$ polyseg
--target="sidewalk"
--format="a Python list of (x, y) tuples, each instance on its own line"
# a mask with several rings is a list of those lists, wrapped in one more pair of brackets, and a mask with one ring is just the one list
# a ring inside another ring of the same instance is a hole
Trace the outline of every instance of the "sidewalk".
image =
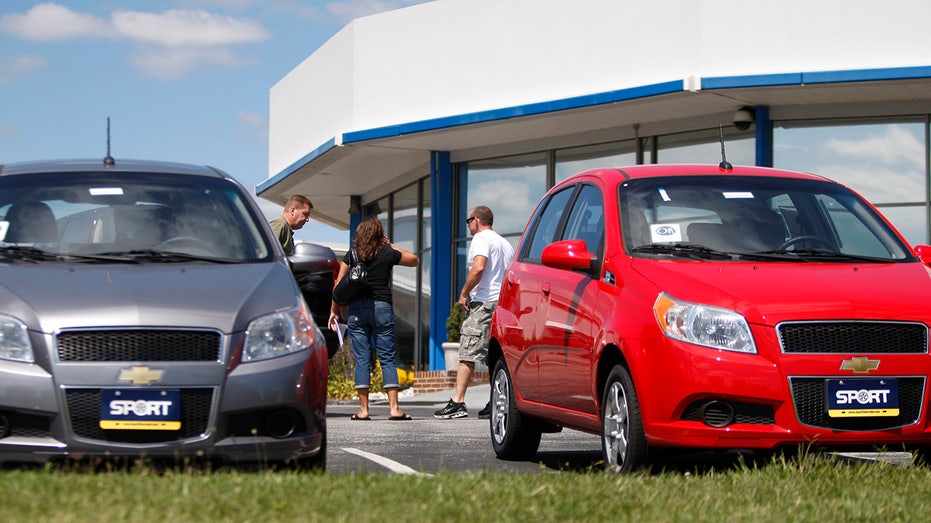
[[(454, 389), (428, 393), (418, 394), (413, 394), (413, 388), (408, 388), (399, 392), (399, 405), (433, 406), (442, 407), (451, 399), (454, 393)], [(481, 384), (471, 386), (466, 390), (465, 401), (468, 408), (476, 411), (482, 409), (489, 400), (490, 394), (490, 384)], [(387, 405), (387, 396), (383, 393), (371, 393), (369, 399), (370, 405)], [(351, 404), (358, 403), (358, 398), (343, 400), (330, 400), (330, 404)]]

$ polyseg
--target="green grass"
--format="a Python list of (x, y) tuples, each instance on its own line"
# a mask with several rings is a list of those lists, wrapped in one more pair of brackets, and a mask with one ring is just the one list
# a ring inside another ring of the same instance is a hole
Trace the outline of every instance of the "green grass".
[(0, 470), (0, 509), (4, 521), (56, 522), (189, 521), (283, 521), (408, 522), (558, 521), (583, 522), (618, 521), (659, 522), (745, 521), (752, 522), (815, 521), (922, 521), (931, 517), (931, 470), (923, 466), (897, 466), (881, 463), (841, 463), (809, 456), (794, 460), (776, 459), (767, 465), (706, 472), (615, 475), (599, 471), (542, 472), (535, 474), (472, 473), (462, 474), (443, 473), (433, 476), (401, 476), (386, 474), (324, 474), (295, 471), (276, 472), (208, 471), (195, 469), (158, 471), (146, 466), (106, 471), (70, 466)]

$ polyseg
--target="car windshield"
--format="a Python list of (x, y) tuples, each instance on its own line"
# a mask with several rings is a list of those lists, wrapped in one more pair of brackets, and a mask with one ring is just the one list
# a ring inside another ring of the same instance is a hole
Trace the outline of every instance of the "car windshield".
[(636, 179), (624, 183), (618, 192), (625, 247), (631, 255), (644, 257), (665, 256), (699, 258), (729, 254), (731, 259), (767, 259), (793, 261), (837, 261), (855, 259), (871, 261), (900, 261), (913, 259), (908, 248), (872, 208), (854, 193), (840, 185), (824, 181), (791, 178), (736, 176), (680, 176)]
[(232, 263), (258, 261), (270, 257), (272, 250), (261, 232), (259, 219), (246, 200), (249, 196), (237, 185), (221, 178), (166, 173), (86, 172), (69, 172), (13, 175), (0, 178), (0, 254), (4, 261), (159, 263), (199, 261), (211, 263)]

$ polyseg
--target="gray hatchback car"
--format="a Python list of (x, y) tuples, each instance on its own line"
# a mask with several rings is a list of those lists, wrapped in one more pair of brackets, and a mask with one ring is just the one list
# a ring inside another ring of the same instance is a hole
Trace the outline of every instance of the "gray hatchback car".
[(282, 250), (250, 195), (228, 175), (214, 168), (158, 162), (108, 160), (100, 161), (58, 161), (0, 165), (0, 460), (19, 462), (74, 457), (167, 457), (200, 456), (238, 462), (268, 461), (304, 463), (325, 469), (325, 417), (328, 371), (326, 341), (313, 319)]

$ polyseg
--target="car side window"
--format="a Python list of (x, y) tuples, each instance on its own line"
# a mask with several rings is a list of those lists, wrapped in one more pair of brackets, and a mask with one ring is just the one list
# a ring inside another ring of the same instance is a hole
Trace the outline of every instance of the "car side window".
[(568, 206), (575, 187), (570, 187), (552, 195), (546, 203), (533, 228), (526, 257), (535, 260), (541, 260), (542, 252), (545, 247), (557, 240), (557, 236), (564, 213)]
[(597, 187), (590, 185), (583, 185), (574, 203), (567, 221), (566, 231), (561, 239), (580, 239), (586, 242), (587, 250), (591, 252), (598, 252), (604, 233), (604, 210), (601, 192)]

